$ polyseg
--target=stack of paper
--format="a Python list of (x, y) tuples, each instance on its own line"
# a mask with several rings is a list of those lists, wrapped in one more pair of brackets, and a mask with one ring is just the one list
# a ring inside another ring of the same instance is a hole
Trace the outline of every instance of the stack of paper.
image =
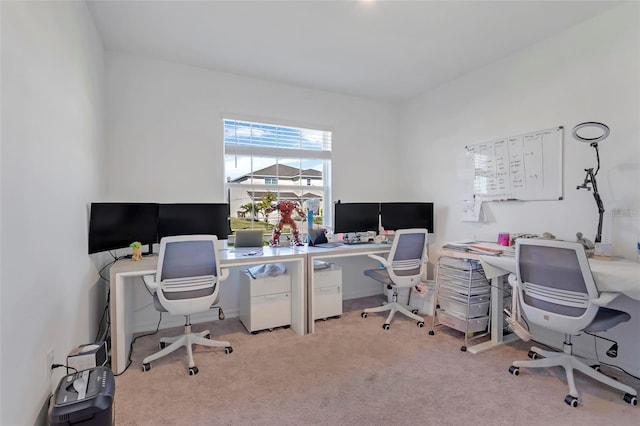
[(459, 241), (457, 242), (449, 242), (444, 245), (443, 248), (451, 250), (454, 250), (466, 252), (469, 251), (469, 246), (474, 242), (472, 241)]
[(487, 255), (491, 255), (496, 256), (502, 254), (503, 250), (494, 248), (488, 247), (484, 245), (471, 244), (470, 246), (469, 244), (469, 252), (478, 253), (478, 254)]

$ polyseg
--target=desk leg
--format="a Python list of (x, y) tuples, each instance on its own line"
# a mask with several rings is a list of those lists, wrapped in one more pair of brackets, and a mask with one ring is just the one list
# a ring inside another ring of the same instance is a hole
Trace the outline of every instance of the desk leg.
[(468, 351), (475, 354), (495, 347), (507, 342), (515, 341), (517, 338), (514, 333), (505, 337), (503, 334), (504, 322), (503, 312), (504, 306), (504, 290), (505, 281), (504, 276), (490, 279), (491, 285), (491, 340), (468, 348)]
[(298, 335), (302, 335), (306, 334), (307, 325), (305, 316), (306, 310), (306, 272), (306, 259), (301, 259), (289, 264), (295, 271), (290, 271), (292, 275), (292, 307), (292, 322), (291, 327)]
[(131, 286), (125, 286), (126, 275), (116, 274), (111, 280), (110, 300), (111, 332), (111, 366), (114, 374), (120, 374), (125, 370), (126, 366), (133, 334), (128, 325), (131, 319), (131, 307), (127, 305), (131, 302)]

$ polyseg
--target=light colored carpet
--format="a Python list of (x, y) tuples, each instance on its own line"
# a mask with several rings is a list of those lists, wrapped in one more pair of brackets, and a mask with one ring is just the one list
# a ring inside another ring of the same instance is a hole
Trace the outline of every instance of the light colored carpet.
[[(360, 318), (360, 309), (377, 305), (383, 299), (373, 297), (345, 302), (345, 313), (341, 318), (317, 322), (315, 335), (299, 336), (288, 328), (250, 335), (236, 318), (213, 323), (194, 325), (194, 331), (209, 328), (214, 339), (229, 340), (235, 351), (227, 356), (223, 350), (198, 347), (193, 353), (200, 372), (195, 376), (187, 376), (186, 350), (182, 349), (153, 363), (151, 371), (143, 373), (141, 367), (142, 358), (156, 350), (160, 335), (174, 335), (182, 332), (181, 328), (162, 330), (157, 335), (140, 338), (134, 346), (133, 363), (127, 371), (116, 379), (115, 411), (116, 425), (474, 425), (638, 425), (640, 408), (627, 405), (618, 391), (595, 383), (578, 373), (575, 378), (581, 395), (581, 405), (577, 408), (568, 407), (562, 400), (569, 391), (561, 368), (545, 371), (524, 371), (517, 378), (507, 372), (514, 359), (527, 359), (528, 344), (518, 342), (475, 355), (460, 351), (462, 333), (437, 326), (435, 336), (428, 336), (432, 318), (427, 317), (425, 328), (419, 329), (413, 321), (397, 315), (389, 331), (382, 330), (383, 314), (371, 314), (365, 319)], [(626, 375), (617, 374), (620, 379), (638, 390), (640, 383)]]

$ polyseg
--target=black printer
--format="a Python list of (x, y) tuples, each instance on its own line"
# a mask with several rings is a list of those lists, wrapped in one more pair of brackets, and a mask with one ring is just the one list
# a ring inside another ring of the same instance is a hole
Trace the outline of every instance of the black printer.
[(115, 383), (112, 371), (107, 367), (100, 366), (67, 375), (61, 379), (56, 389), (49, 407), (49, 424), (53, 426), (62, 425), (77, 425), (110, 426), (114, 425), (113, 407), (115, 388)]

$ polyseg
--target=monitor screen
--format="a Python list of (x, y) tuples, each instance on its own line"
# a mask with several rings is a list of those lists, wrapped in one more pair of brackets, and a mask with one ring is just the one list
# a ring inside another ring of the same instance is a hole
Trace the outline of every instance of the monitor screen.
[(220, 239), (227, 239), (230, 232), (230, 226), (229, 217), (230, 213), (229, 204), (223, 203), (210, 203), (186, 204), (181, 203), (177, 204), (159, 204), (158, 240), (166, 236), (185, 235), (215, 235)]
[(379, 203), (334, 203), (334, 233), (364, 232), (367, 231), (378, 231), (379, 227)]
[(392, 230), (418, 228), (426, 228), (430, 233), (434, 233), (434, 204), (430, 202), (384, 202), (380, 204), (381, 224), (384, 230)]
[(90, 213), (88, 254), (130, 247), (131, 242), (138, 241), (144, 245), (156, 243), (157, 237), (158, 205), (154, 203), (114, 203), (92, 203)]

